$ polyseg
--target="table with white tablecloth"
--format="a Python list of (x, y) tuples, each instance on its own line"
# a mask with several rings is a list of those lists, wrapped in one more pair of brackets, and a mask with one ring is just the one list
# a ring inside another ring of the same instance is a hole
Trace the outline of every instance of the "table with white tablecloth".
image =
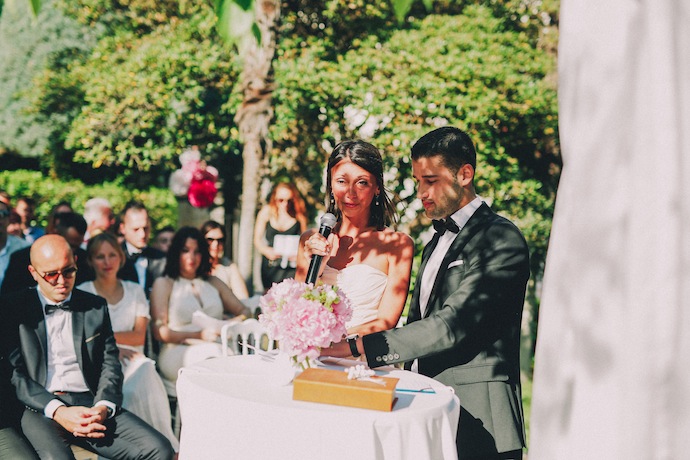
[[(452, 389), (428, 377), (390, 367), (376, 369), (376, 375), (398, 378), (393, 411), (387, 412), (292, 400), (293, 386), (276, 373), (276, 363), (266, 356), (250, 355), (215, 358), (181, 370), (177, 382), (177, 392), (182, 422), (180, 460), (205, 459), (330, 459), (389, 459), (393, 460), (456, 459), (456, 434), (460, 408), (459, 400)], [(348, 360), (325, 360), (321, 365), (328, 369), (345, 369), (360, 362)]]

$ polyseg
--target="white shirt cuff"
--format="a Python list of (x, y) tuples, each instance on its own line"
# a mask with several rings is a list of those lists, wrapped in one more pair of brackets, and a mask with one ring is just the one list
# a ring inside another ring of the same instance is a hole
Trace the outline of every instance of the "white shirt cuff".
[(111, 409), (110, 414), (108, 418), (112, 418), (115, 415), (117, 406), (111, 402), (106, 400), (101, 400), (97, 402), (92, 406), (94, 407), (102, 405), (107, 407)]
[(46, 406), (44, 410), (44, 415), (49, 418), (52, 419), (54, 418), (55, 411), (60, 407), (65, 405), (66, 404), (58, 399), (52, 399)]

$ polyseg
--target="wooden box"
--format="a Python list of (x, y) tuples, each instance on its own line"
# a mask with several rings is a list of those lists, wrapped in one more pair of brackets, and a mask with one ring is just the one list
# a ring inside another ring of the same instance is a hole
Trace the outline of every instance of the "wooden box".
[(298, 400), (385, 411), (391, 411), (394, 403), (395, 393), (395, 388), (399, 379), (387, 377), (371, 377), (381, 383), (363, 380), (349, 380), (347, 372), (343, 371), (312, 368), (308, 368), (293, 380), (293, 399)]

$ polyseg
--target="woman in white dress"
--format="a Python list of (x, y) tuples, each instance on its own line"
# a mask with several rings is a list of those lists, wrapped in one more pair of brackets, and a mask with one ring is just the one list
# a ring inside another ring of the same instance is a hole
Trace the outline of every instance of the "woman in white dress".
[(143, 355), (146, 332), (150, 318), (149, 305), (142, 287), (136, 283), (119, 279), (116, 274), (125, 261), (124, 252), (114, 236), (108, 233), (100, 233), (90, 239), (87, 248), (88, 262), (94, 270), (96, 276), (95, 280), (82, 283), (78, 288), (100, 296), (106, 299), (116, 342), (119, 348), (124, 377), (123, 388), (123, 407), (146, 422), (169, 439), (175, 451), (179, 451), (179, 443), (172, 431), (170, 407), (164, 386), (157, 372), (155, 362)]
[(314, 229), (309, 230), (302, 235), (299, 248), (296, 280), (305, 281), (312, 254), (323, 255), (320, 277), (326, 284), (337, 284), (352, 302), (354, 310), (352, 319), (347, 325), (349, 334), (364, 335), (395, 327), (402, 313), (408, 293), (414, 248), (412, 238), (401, 232), (396, 232), (388, 227), (395, 220), (395, 210), (383, 186), (383, 163), (379, 151), (371, 144), (360, 140), (342, 142), (336, 146), (328, 161), (327, 175), (328, 211), (337, 216), (337, 223), (327, 240)]
[(217, 278), (209, 275), (211, 267), (207, 243), (199, 229), (191, 227), (182, 227), (175, 234), (168, 252), (164, 276), (157, 278), (153, 285), (150, 298), (152, 315), (154, 320), (153, 334), (156, 339), (162, 343), (158, 358), (159, 371), (169, 381), (176, 381), (178, 369), (196, 363), (209, 358), (221, 356), (221, 344), (217, 341), (220, 331), (219, 324), (225, 313), (235, 316), (251, 316), (250, 310), (243, 305), (232, 292), (229, 287)]

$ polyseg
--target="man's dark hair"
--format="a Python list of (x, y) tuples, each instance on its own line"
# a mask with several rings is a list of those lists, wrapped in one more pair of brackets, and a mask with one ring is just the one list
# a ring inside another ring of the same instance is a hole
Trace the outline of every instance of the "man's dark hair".
[(57, 234), (64, 236), (69, 228), (75, 228), (81, 235), (85, 234), (87, 227), (84, 217), (80, 214), (72, 212), (66, 212), (62, 213), (57, 213), (54, 217), (54, 227)]
[(421, 137), (413, 146), (411, 150), (411, 154), (412, 160), (429, 157), (438, 156), (442, 157), (444, 166), (446, 167), (455, 175), (462, 166), (466, 164), (471, 165), (473, 169), (476, 169), (476, 152), (472, 141), (467, 133), (455, 127), (443, 127), (432, 131)]

